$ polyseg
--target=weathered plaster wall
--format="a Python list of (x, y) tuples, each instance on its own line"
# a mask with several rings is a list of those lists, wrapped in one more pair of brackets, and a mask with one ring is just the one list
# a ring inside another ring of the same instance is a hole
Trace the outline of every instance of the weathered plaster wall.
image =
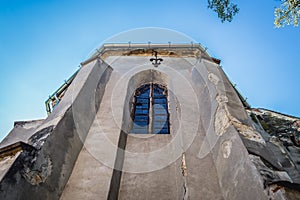
[[(84, 146), (79, 155), (71, 176), (60, 199), (106, 199), (108, 194), (110, 183), (112, 176), (115, 160), (120, 132), (120, 127), (113, 117), (111, 97), (115, 84), (120, 78), (119, 73), (112, 67), (112, 72), (104, 87), (105, 87), (102, 99), (101, 99), (98, 111), (86, 138)], [(122, 96), (118, 94), (117, 99), (122, 99)], [(116, 104), (117, 107), (123, 105)], [(118, 115), (121, 113), (117, 112), (115, 113)]]
[(7, 146), (19, 141), (27, 142), (30, 137), (34, 134), (36, 129), (42, 124), (44, 120), (34, 120), (30, 121), (27, 121), (15, 122), (13, 129), (10, 132), (1, 142), (0, 144), (0, 148)]
[(234, 122), (238, 122), (241, 124), (247, 122), (248, 117), (237, 95), (222, 71), (215, 63), (203, 61), (205, 71), (203, 71), (203, 65), (197, 66), (203, 77), (208, 79), (207, 84), (211, 98), (212, 113), (213, 117), (211, 120), (212, 125), (207, 128), (206, 134), (210, 134), (208, 141), (217, 171), (220, 185), (224, 199), (268, 199), (267, 195), (263, 192), (263, 184), (259, 174), (255, 167), (249, 158), (247, 150), (241, 140)]
[[(108, 66), (97, 61), (87, 64), (87, 66), (80, 71), (57, 108), (54, 111), (38, 128), (28, 142), (38, 150), (32, 154), (28, 155), (26, 151), (22, 152), (14, 164), (1, 181), (0, 186), (0, 199), (57, 199), (59, 198), (70, 175), (87, 133), (95, 116), (95, 98), (92, 98), (94, 96), (98, 86), (103, 86), (98, 84), (103, 74), (110, 74)], [(102, 98), (100, 94), (96, 98)]]
[[(194, 89), (191, 82), (191, 75), (190, 71), (192, 67), (191, 63), (185, 59), (171, 58), (164, 58), (164, 63), (155, 70), (166, 74), (169, 78), (167, 86), (171, 95), (177, 98), (169, 98), (170, 115), (178, 119), (178, 125), (173, 127), (173, 121), (171, 121), (171, 135), (153, 135), (150, 137), (144, 138), (140, 135), (133, 134), (128, 136), (127, 140), (124, 167), (125, 171), (129, 171), (122, 176), (120, 195), (121, 199), (129, 198), (131, 193), (136, 193), (132, 198), (136, 199), (146, 193), (148, 199), (155, 199), (159, 195), (162, 199), (175, 198), (186, 198), (188, 197), (192, 199), (203, 198), (209, 199), (214, 198), (221, 198), (217, 176), (210, 154), (205, 158), (205, 162), (201, 162), (195, 151), (201, 144), (201, 140), (197, 141), (196, 138), (203, 137), (204, 132), (199, 131), (197, 126), (202, 126), (199, 122), (199, 110), (197, 102), (194, 95)], [(186, 165), (186, 175), (183, 175), (183, 170), (180, 162), (183, 153), (185, 153)], [(206, 180), (205, 184), (199, 185), (204, 180)], [(156, 186), (169, 186), (160, 188)], [(141, 156), (132, 153), (140, 153)], [(167, 161), (170, 163), (162, 162), (161, 160)], [(210, 168), (204, 168), (204, 166), (210, 166)], [(147, 166), (147, 168), (143, 167), (143, 164)], [(134, 190), (133, 184), (136, 185)], [(137, 169), (135, 173), (133, 169)], [(159, 190), (163, 188), (163, 192)]]
[[(196, 48), (174, 49), (165, 47), (159, 51), (163, 55), (164, 62), (156, 69), (150, 61), (152, 49), (119, 50), (111, 54), (106, 50), (102, 55), (106, 62), (97, 58), (85, 63), (68, 89), (65, 95), (51, 115), (27, 134), (27, 141), (35, 150), (22, 152), (15, 160), (0, 183), (0, 198), (17, 199), (128, 199), (250, 199), (266, 199), (270, 198), (281, 199), (281, 195), (271, 196), (265, 191), (262, 177), (253, 163), (253, 159), (249, 154), (243, 143), (265, 147), (265, 142), (262, 134), (258, 132), (246, 112), (239, 97), (221, 68), (206, 54)], [(131, 125), (130, 110), (130, 100), (136, 88), (151, 81), (167, 86), (169, 91), (169, 110), (171, 117), (171, 133), (167, 135), (152, 135), (128, 134)]]
[[(92, 198), (99, 197), (113, 199), (137, 199), (146, 195), (148, 199), (154, 199), (158, 197), (162, 199), (174, 198), (207, 199), (267, 199), (259, 173), (249, 158), (248, 153), (239, 136), (239, 132), (233, 125), (248, 125), (248, 117), (237, 95), (218, 65), (205, 59), (164, 57), (164, 63), (154, 70), (149, 60), (150, 56), (130, 56), (108, 56), (105, 61), (112, 66), (113, 72), (108, 83), (96, 117), (90, 130), (84, 148), (81, 153), (61, 199), (70, 199), (87, 197)], [(175, 116), (175, 125), (171, 125), (171, 135), (122, 135), (121, 129), (127, 133), (130, 129), (130, 111), (129, 101), (135, 89), (150, 80), (168, 86), (170, 95), (169, 103), (171, 116)], [(182, 157), (184, 153), (186, 166), (182, 167)], [(91, 163), (89, 166), (84, 163)]]

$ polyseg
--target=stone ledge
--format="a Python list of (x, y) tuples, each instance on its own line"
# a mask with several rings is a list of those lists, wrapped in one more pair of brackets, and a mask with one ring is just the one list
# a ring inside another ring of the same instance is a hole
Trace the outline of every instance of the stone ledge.
[(23, 150), (30, 151), (35, 151), (36, 149), (32, 146), (23, 142), (19, 141), (20, 142), (17, 142), (13, 144), (6, 146), (0, 149), (0, 161), (4, 158), (8, 156), (13, 156), (17, 153), (21, 151), (25, 151)]

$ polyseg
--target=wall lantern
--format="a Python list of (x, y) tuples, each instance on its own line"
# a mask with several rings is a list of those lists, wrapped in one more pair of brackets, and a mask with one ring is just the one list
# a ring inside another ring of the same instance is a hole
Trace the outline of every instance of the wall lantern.
[(155, 66), (153, 67), (158, 67), (161, 63), (163, 60), (162, 58), (157, 58), (157, 51), (153, 51), (153, 53), (155, 57), (156, 58), (150, 58), (150, 62), (153, 62), (151, 63)]

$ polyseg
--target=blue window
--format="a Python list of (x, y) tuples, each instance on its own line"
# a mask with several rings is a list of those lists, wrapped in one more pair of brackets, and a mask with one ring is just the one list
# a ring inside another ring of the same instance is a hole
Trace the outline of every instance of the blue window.
[(137, 89), (134, 96), (133, 101), (133, 123), (131, 133), (142, 134), (149, 134), (147, 133), (156, 134), (169, 134), (169, 116), (168, 109), (167, 92), (166, 88), (157, 84), (146, 84)]

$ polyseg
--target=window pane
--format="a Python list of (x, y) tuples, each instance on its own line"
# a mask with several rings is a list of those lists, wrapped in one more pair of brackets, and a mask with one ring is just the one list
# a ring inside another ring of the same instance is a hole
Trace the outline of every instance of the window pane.
[(150, 86), (148, 85), (144, 85), (146, 86), (143, 86), (136, 91), (135, 100), (134, 106), (135, 106), (134, 111), (132, 131), (131, 130), (132, 133), (141, 134), (146, 134), (148, 133), (149, 121), (149, 102)]
[(148, 132), (148, 126), (144, 128), (133, 128), (131, 132), (133, 133), (140, 134), (147, 134)]
[(134, 121), (135, 122), (142, 122), (140, 121), (148, 122), (149, 120), (147, 119), (149, 119), (147, 115), (136, 115)]
[(153, 109), (163, 109), (167, 110), (167, 104), (154, 104), (153, 107)]
[(148, 90), (143, 93), (137, 96), (137, 97), (144, 98), (149, 98), (149, 90)]
[(154, 97), (154, 104), (158, 104), (163, 105), (167, 103), (166, 99), (165, 98), (161, 98), (155, 99)]
[(157, 134), (169, 134), (169, 133), (168, 129), (154, 129), (154, 133)]
[(154, 109), (154, 115), (167, 115), (167, 110), (165, 109)]
[(136, 115), (148, 115), (149, 110), (147, 109), (136, 109), (135, 114)]
[(166, 93), (165, 89), (158, 86), (159, 85), (154, 85), (153, 104), (153, 132), (157, 134), (169, 134), (169, 126), (167, 104), (167, 100)]
[(156, 121), (160, 121), (167, 122), (167, 117), (168, 119), (167, 115), (154, 115), (153, 121), (155, 122)]
[(167, 122), (159, 121), (155, 121), (154, 125), (153, 123), (154, 129), (168, 128), (166, 127), (168, 127), (168, 123)]
[(142, 104), (148, 104), (149, 103), (149, 99), (148, 99), (137, 97), (136, 99), (136, 103), (137, 105)]

